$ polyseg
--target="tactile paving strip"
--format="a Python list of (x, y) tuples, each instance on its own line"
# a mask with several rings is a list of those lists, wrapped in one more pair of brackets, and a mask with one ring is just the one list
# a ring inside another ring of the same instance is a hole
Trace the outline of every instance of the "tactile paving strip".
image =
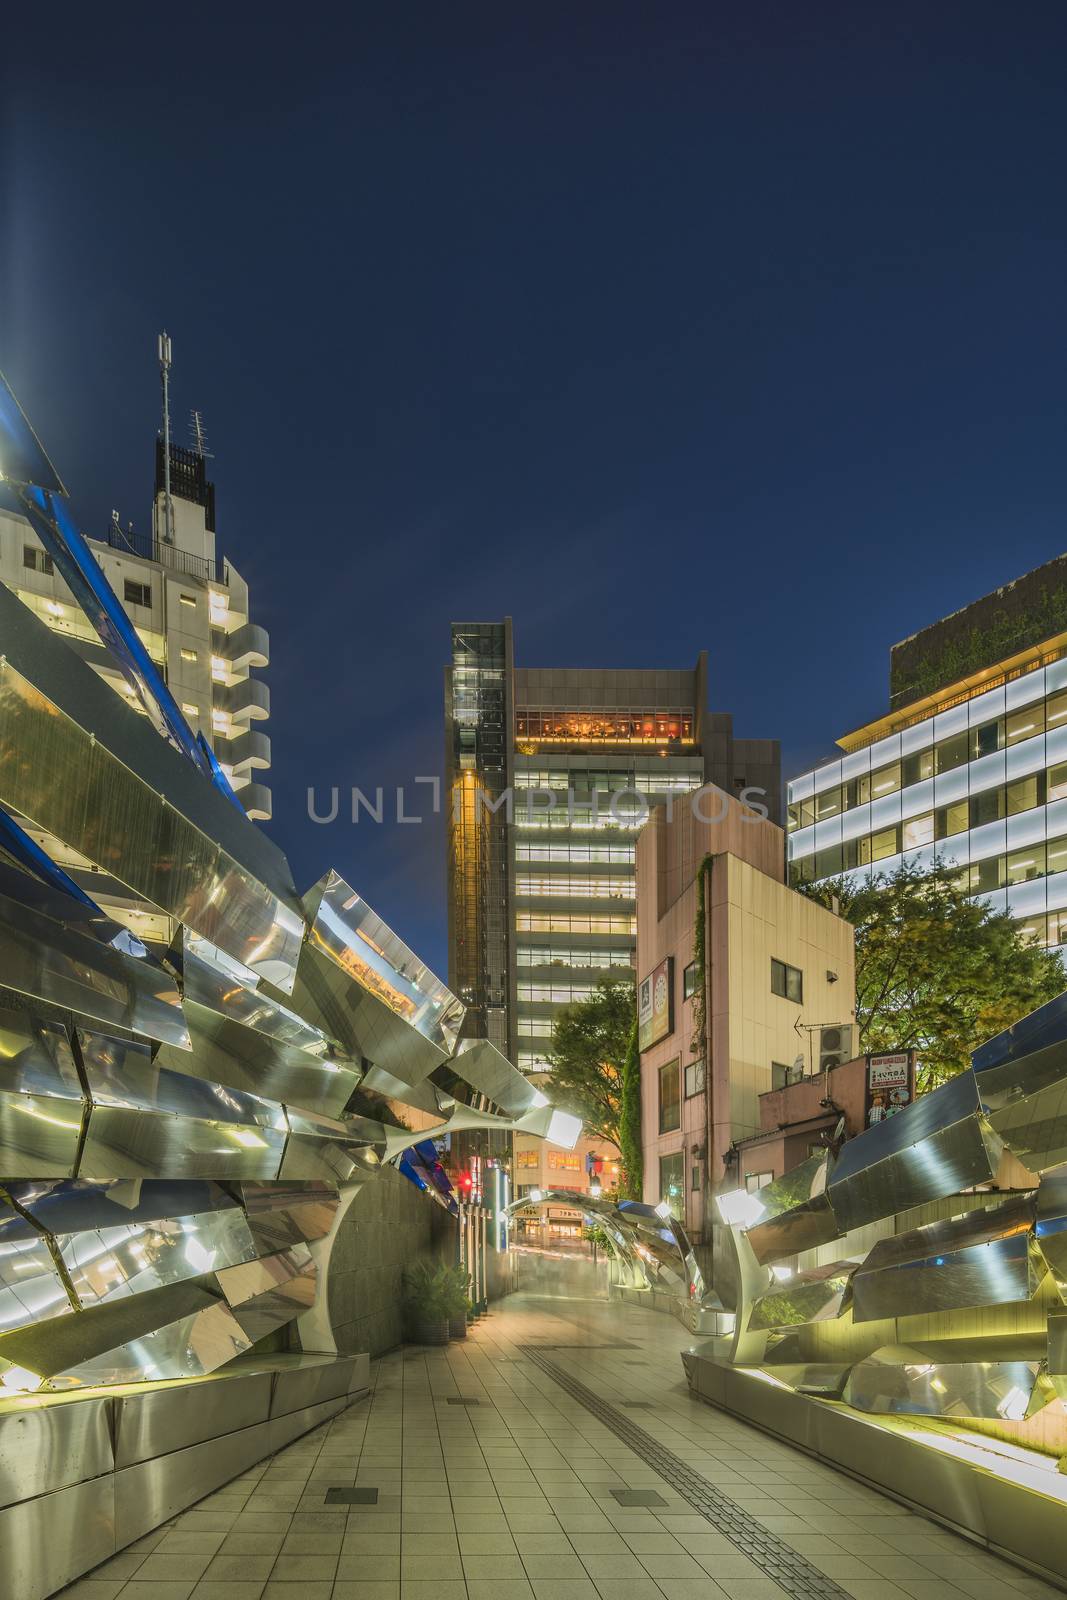
[(756, 1564), (794, 1600), (852, 1600), (848, 1593), (645, 1431), (619, 1411), (542, 1354), (537, 1347), (522, 1346), (526, 1357), (606, 1426), (654, 1470), (698, 1513)]

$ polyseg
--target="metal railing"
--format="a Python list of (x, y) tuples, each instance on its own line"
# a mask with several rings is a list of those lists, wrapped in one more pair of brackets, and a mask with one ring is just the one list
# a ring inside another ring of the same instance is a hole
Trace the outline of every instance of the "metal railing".
[(158, 563), (184, 575), (208, 581), (227, 582), (226, 562), (222, 556), (212, 559), (194, 555), (171, 544), (159, 541), (152, 537), (126, 533), (112, 525), (103, 536), (89, 535), (92, 542), (101, 544), (120, 552)]

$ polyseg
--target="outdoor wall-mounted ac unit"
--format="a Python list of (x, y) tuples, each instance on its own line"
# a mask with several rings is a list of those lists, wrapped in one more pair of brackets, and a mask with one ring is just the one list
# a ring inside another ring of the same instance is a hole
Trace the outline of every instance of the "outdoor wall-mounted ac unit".
[(819, 1037), (819, 1070), (823, 1072), (830, 1070), (851, 1059), (853, 1055), (853, 1025), (821, 1027)]

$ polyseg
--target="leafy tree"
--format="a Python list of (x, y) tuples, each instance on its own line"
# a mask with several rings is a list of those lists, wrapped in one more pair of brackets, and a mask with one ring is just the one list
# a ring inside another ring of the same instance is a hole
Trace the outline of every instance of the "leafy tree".
[(587, 1133), (602, 1138), (621, 1150), (620, 1118), (623, 1084), (623, 1066), (636, 1015), (635, 987), (631, 979), (601, 980), (587, 1000), (571, 1002), (556, 1014), (549, 1057), (550, 1075), (546, 1087), (560, 1106), (581, 1116)]
[(622, 1073), (619, 1146), (622, 1159), (623, 1182), (619, 1185), (626, 1198), (641, 1200), (643, 1193), (643, 1167), (640, 1056), (638, 1048), (638, 1031), (635, 1017), (627, 1044)]
[(938, 862), (926, 872), (908, 864), (857, 885), (841, 878), (806, 887), (807, 894), (829, 906), (837, 899), (839, 911), (854, 925), (856, 940), (856, 1020), (863, 1052), (915, 1049), (919, 1055), (918, 1088), (925, 1092), (967, 1068), (971, 1052), (980, 1044), (1064, 990), (1067, 982), (1056, 954), (1027, 940), (1019, 923), (1005, 912), (993, 912), (984, 902), (969, 898), (954, 867)]

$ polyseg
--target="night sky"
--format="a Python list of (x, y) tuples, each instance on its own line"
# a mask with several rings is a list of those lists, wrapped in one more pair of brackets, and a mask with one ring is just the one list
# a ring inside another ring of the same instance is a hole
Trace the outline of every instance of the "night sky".
[(254, 615), (272, 634), (273, 837), (288, 851), (301, 890), (332, 863), (442, 972), (446, 966), (442, 827), (308, 822), (306, 788), (394, 786), (443, 767), (442, 680), (451, 620), (513, 617), (520, 664), (687, 666), (707, 647), (713, 707), (733, 712), (738, 733), (781, 737), (787, 775), (827, 753), (835, 735), (886, 709), (889, 644), (1065, 549), (1067, 10), (1062, 4), (581, 4), (271, 8), (271, 15), (95, 8), (5, 33), (0, 104), (0, 360), (65, 477), (84, 527), (103, 532), (112, 507), (146, 527), (158, 410), (155, 333), (171, 332), (178, 442), (190, 407), (202, 408), (214, 452), (221, 545), (251, 584)]

